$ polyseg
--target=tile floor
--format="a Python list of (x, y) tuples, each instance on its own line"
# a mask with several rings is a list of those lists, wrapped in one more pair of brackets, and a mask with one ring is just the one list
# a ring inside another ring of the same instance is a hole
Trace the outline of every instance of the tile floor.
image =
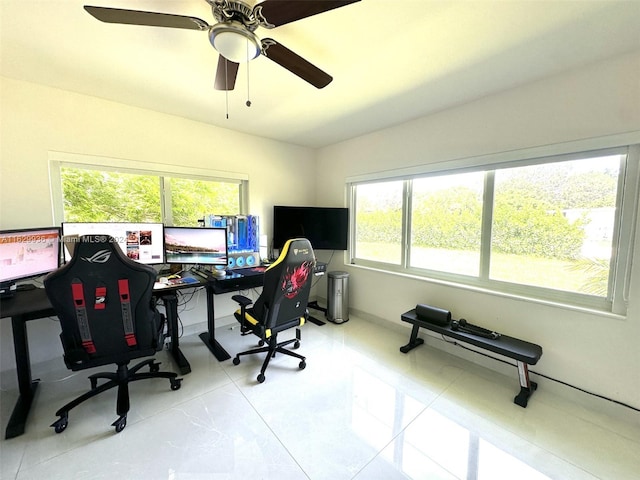
[[(131, 385), (132, 406), (126, 429), (117, 435), (110, 425), (115, 419), (115, 390), (105, 393), (70, 412), (68, 429), (57, 435), (49, 426), (58, 407), (87, 388), (86, 372), (68, 372), (61, 361), (34, 367), (34, 376), (42, 379), (24, 436), (0, 441), (1, 479), (156, 479), (179, 480), (222, 479), (355, 479), (615, 479), (640, 479), (640, 414), (626, 409), (623, 418), (602, 413), (608, 408), (587, 408), (556, 392), (542, 379), (526, 410), (511, 403), (518, 388), (517, 373), (501, 374), (424, 344), (405, 356), (397, 349), (408, 340), (409, 333), (354, 317), (346, 324), (305, 325), (301, 352), (307, 356), (307, 369), (298, 371), (296, 360), (279, 355), (268, 369), (264, 385), (254, 381), (263, 357), (244, 357), (241, 365), (216, 361), (195, 333), (181, 339), (181, 348), (193, 367), (179, 391), (171, 391), (166, 380), (143, 381)], [(236, 329), (221, 326), (216, 335), (231, 354), (254, 346), (256, 337), (241, 337)], [(2, 435), (17, 394), (11, 387), (1, 392)], [(165, 369), (173, 366), (165, 351), (157, 355)]]

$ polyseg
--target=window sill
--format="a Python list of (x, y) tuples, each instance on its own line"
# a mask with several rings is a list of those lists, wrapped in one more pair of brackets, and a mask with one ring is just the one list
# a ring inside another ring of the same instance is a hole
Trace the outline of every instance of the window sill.
[(603, 318), (621, 321), (626, 320), (626, 315), (618, 314), (612, 312), (581, 306), (543, 299), (535, 298), (506, 292), (502, 292), (481, 287), (464, 284), (445, 280), (430, 278), (409, 273), (392, 271), (374, 267), (355, 264), (348, 264), (352, 268), (391, 275), (419, 281), (436, 285), (444, 286), (477, 293), (485, 294), (507, 299), (536, 304), (596, 316)]

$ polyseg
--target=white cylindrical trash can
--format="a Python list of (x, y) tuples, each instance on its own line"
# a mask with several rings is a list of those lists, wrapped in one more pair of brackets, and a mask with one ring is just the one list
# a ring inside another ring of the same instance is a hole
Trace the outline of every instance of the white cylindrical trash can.
[(349, 273), (342, 271), (334, 271), (328, 273), (327, 293), (327, 309), (326, 316), (327, 320), (336, 323), (343, 323), (349, 320), (349, 296), (348, 287)]

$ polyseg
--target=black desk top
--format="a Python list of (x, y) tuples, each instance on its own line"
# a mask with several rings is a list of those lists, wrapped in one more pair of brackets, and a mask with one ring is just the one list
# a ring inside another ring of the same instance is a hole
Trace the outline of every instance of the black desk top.
[(526, 363), (530, 365), (535, 365), (542, 355), (542, 347), (538, 345), (505, 335), (501, 335), (498, 339), (491, 339), (477, 336), (470, 333), (454, 330), (449, 325), (441, 326), (419, 319), (416, 314), (415, 308), (401, 315), (401, 320), (419, 325), (419, 326), (441, 334), (485, 349)]
[(0, 316), (3, 318), (23, 315), (26, 320), (56, 315), (47, 296), (44, 288), (36, 288), (29, 290), (17, 291), (12, 297), (0, 299)]
[(240, 290), (244, 290), (252, 288), (256, 288), (262, 286), (264, 282), (264, 274), (250, 275), (243, 275), (239, 273), (233, 273), (223, 278), (217, 278), (213, 277), (210, 281), (215, 294), (220, 294), (234, 292)]

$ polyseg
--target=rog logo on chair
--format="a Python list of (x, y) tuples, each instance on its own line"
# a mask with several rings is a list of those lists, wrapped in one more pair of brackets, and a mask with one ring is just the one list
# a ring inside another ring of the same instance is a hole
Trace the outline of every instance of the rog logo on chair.
[(263, 55), (319, 89), (329, 84), (334, 78), (273, 39), (267, 37), (260, 40), (254, 32), (259, 27), (270, 29), (321, 13), (354, 3), (361, 0), (264, 0), (253, 7), (240, 0), (205, 0), (211, 7), (216, 23), (212, 25), (197, 17), (142, 11), (92, 6), (84, 6), (85, 10), (98, 20), (108, 23), (163, 27), (207, 31), (210, 43), (219, 54), (215, 85), (216, 90), (233, 90), (239, 65)]
[(105, 263), (109, 261), (111, 254), (111, 252), (107, 250), (100, 250), (90, 257), (81, 257), (81, 259), (90, 263)]

